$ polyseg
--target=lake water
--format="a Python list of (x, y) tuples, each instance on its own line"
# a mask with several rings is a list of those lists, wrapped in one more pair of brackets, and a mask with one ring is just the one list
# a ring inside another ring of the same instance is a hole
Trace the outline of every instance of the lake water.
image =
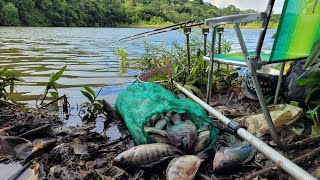
[[(119, 62), (116, 55), (114, 54), (114, 50), (120, 47), (126, 50), (131, 58), (139, 58), (144, 52), (143, 41), (147, 40), (152, 44), (160, 44), (164, 42), (170, 43), (176, 41), (181, 43), (185, 41), (185, 36), (180, 32), (176, 31), (168, 32), (119, 44), (106, 45), (115, 40), (131, 35), (151, 30), (144, 28), (44, 28), (22, 27), (0, 27), (0, 67), (6, 66), (17, 71), (27, 83), (19, 83), (16, 88), (16, 98), (34, 107), (35, 101), (43, 92), (47, 81), (51, 73), (55, 72), (65, 65), (67, 65), (67, 69), (64, 73), (62, 78), (58, 80), (58, 89), (60, 94), (67, 94), (72, 105), (76, 105), (86, 100), (80, 92), (83, 85), (87, 85), (97, 91), (104, 86), (99, 98), (104, 98), (113, 104), (116, 99), (116, 95), (127, 86), (135, 82), (136, 76), (140, 74), (140, 70), (135, 68), (128, 69), (126, 73), (121, 73)], [(259, 30), (249, 30), (245, 29), (243, 33), (249, 49), (254, 49), (259, 34)], [(233, 29), (226, 29), (224, 35), (225, 38), (232, 43), (232, 51), (240, 50), (240, 47), (235, 36)], [(266, 37), (264, 49), (270, 50), (272, 46), (273, 41), (271, 37), (275, 32), (275, 30), (269, 30)], [(192, 35), (198, 34), (199, 29), (193, 29)]]

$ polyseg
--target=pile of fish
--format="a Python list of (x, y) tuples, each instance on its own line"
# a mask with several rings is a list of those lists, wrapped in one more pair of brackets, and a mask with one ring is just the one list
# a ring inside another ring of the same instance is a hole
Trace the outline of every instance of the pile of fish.
[[(123, 152), (116, 156), (113, 161), (113, 165), (124, 168), (151, 167), (158, 164), (171, 161), (168, 165), (166, 171), (166, 179), (171, 180), (191, 180), (195, 179), (197, 171), (204, 160), (203, 151), (210, 143), (210, 137), (211, 129), (209, 123), (204, 123), (202, 127), (198, 127), (191, 121), (191, 117), (188, 113), (181, 114), (174, 112), (167, 112), (165, 113), (155, 115), (148, 119), (144, 127), (145, 132), (152, 138), (154, 139), (156, 143), (150, 144), (139, 145)], [(241, 145), (240, 147), (224, 148), (217, 152), (213, 162), (213, 170), (216, 172), (221, 172), (242, 165), (243, 161), (251, 160), (252, 149), (251, 146), (245, 145)]]
[(176, 147), (185, 152), (193, 154), (197, 153), (207, 147), (210, 142), (210, 137), (211, 129), (209, 123), (204, 123), (204, 125), (198, 129), (196, 125), (191, 121), (190, 115), (186, 113), (182, 114), (177, 113), (172, 111), (166, 113), (153, 115), (151, 118), (149, 118), (144, 128), (145, 132), (158, 143), (170, 144)]

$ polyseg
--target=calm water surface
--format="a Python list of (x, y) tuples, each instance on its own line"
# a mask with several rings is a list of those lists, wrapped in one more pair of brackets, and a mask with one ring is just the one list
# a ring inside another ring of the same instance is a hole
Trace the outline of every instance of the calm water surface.
[[(119, 47), (126, 50), (131, 58), (139, 58), (144, 52), (143, 41), (147, 40), (152, 44), (160, 44), (165, 41), (169, 44), (175, 40), (182, 44), (185, 40), (185, 36), (178, 31), (174, 31), (148, 37), (135, 40), (120, 44), (106, 45), (115, 40), (131, 35), (147, 31), (152, 29), (140, 28), (40, 28), (18, 27), (0, 27), (0, 67), (6, 66), (17, 71), (27, 83), (19, 83), (16, 88), (17, 92), (15, 98), (32, 106), (35, 106), (35, 101), (39, 95), (43, 93), (46, 83), (51, 73), (55, 72), (65, 65), (67, 65), (67, 69), (58, 81), (58, 89), (60, 95), (64, 94), (68, 95), (72, 107), (85, 101), (85, 97), (80, 92), (84, 84), (91, 87), (97, 92), (102, 87), (104, 87), (99, 97), (105, 99), (112, 104), (114, 104), (118, 93), (136, 80), (136, 76), (140, 74), (141, 70), (136, 68), (130, 68), (123, 74), (120, 67), (119, 61), (113, 51)], [(243, 34), (249, 49), (254, 49), (259, 33), (259, 30), (243, 30)], [(232, 42), (232, 50), (237, 51), (241, 49), (232, 29), (226, 29), (224, 35), (227, 40)], [(269, 50), (271, 49), (273, 41), (271, 37), (275, 32), (275, 30), (269, 30), (265, 42), (264, 49)], [(196, 35), (196, 32), (191, 35)]]

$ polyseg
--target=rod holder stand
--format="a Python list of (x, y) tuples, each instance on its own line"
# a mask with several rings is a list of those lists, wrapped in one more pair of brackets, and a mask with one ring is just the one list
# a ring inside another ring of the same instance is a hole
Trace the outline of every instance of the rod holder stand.
[(191, 33), (191, 28), (189, 27), (184, 27), (183, 30), (184, 30), (184, 34), (186, 34), (186, 35)]
[(202, 28), (202, 34), (204, 35), (208, 35), (209, 33), (209, 28)]

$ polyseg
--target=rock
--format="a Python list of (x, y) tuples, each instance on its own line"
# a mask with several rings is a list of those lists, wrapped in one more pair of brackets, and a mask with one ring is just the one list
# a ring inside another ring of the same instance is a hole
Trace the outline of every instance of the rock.
[[(269, 106), (270, 114), (274, 124), (277, 129), (281, 129), (291, 124), (300, 118), (302, 114), (303, 110), (300, 108), (292, 105), (286, 104), (277, 104), (279, 105), (275, 105)], [(246, 127), (249, 132), (256, 135), (257, 136), (262, 136), (265, 134), (269, 133), (269, 128), (266, 121), (263, 113), (259, 113), (261, 114), (256, 114), (248, 116), (238, 118), (234, 119), (242, 125)]]

